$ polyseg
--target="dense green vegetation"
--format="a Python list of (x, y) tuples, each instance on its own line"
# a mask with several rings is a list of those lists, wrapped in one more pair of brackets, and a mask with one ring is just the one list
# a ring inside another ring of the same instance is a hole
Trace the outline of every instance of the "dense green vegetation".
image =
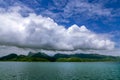
[(36, 61), (40, 62), (38, 61), (45, 62), (89, 62), (104, 61), (120, 61), (120, 57), (110, 56), (95, 54), (82, 54), (84, 53), (76, 54), (68, 54), (70, 55), (64, 54), (59, 54), (61, 53), (56, 54), (53, 56), (49, 56), (46, 54), (41, 52), (35, 53), (29, 52), (29, 54), (27, 55), (18, 55), (13, 53), (2, 57), (1, 56), (0, 61), (25, 61), (30, 62), (34, 61), (38, 62)]

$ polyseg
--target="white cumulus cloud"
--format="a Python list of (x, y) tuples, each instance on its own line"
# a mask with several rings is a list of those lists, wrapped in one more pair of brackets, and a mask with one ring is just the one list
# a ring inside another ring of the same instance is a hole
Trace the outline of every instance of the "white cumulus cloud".
[(0, 45), (14, 46), (26, 48), (44, 49), (59, 50), (68, 50), (85, 49), (113, 49), (115, 45), (116, 44), (107, 37), (104, 37), (104, 34), (103, 36), (95, 33), (89, 30), (84, 26), (82, 26), (80, 27), (75, 24), (69, 27), (70, 28), (66, 28), (63, 26), (59, 25), (52, 19), (48, 17), (44, 17), (40, 15), (36, 15), (35, 13), (30, 13), (29, 16), (25, 17), (24, 17), (18, 12), (20, 11), (15, 9), (11, 8), (13, 9), (9, 9), (9, 11), (4, 11), (4, 9), (0, 9)]

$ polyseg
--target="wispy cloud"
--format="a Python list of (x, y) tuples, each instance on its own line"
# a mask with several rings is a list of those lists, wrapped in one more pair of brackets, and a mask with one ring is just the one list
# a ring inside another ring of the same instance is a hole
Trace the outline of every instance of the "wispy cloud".
[(92, 4), (94, 3), (89, 3), (85, 1), (75, 0), (74, 1), (72, 0), (71, 1), (70, 0), (66, 6), (65, 5), (64, 12), (67, 13), (69, 15), (70, 14), (71, 16), (71, 12), (73, 14), (78, 14), (78, 15), (82, 13), (84, 15), (91, 16), (89, 17), (93, 16), (91, 17), (96, 16), (111, 16), (111, 9), (104, 8), (103, 6), (97, 3)]
[[(73, 18), (77, 19), (83, 19), (87, 21), (87, 20), (91, 19), (98, 20), (102, 18), (106, 18), (108, 21), (113, 19), (114, 17), (118, 17), (119, 13), (119, 9), (116, 9), (116, 10), (112, 8), (109, 8), (105, 7), (105, 4), (103, 0), (103, 2), (99, 1), (101, 2), (97, 2), (91, 3), (86, 0), (63, 0), (61, 1), (53, 0), (53, 5), (48, 5), (47, 11), (46, 9), (44, 9), (39, 13), (42, 15), (44, 15), (52, 18), (57, 22), (62, 22), (67, 23), (71, 22), (69, 20), (69, 18), (75, 19)], [(76, 20), (75, 22), (79, 23), (79, 20), (78, 21)], [(103, 19), (103, 23), (105, 22)]]

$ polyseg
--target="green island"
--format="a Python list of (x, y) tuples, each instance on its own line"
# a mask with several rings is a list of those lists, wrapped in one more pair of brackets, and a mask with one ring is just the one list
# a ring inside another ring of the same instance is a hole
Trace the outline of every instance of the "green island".
[(50, 56), (42, 52), (35, 53), (29, 52), (28, 55), (18, 55), (14, 53), (12, 53), (8, 55), (1, 57), (0, 56), (0, 61), (14, 61), (29, 62), (100, 62), (111, 61), (115, 61), (119, 62), (120, 61), (120, 57), (118, 56), (111, 56), (96, 54), (86, 54), (82, 53), (70, 54), (63, 54), (59, 53), (54, 55), (55, 56)]

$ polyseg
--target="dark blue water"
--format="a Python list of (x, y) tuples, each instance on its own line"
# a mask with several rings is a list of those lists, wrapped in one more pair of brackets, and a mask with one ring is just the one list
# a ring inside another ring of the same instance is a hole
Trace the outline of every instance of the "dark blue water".
[(120, 63), (116, 62), (83, 62), (79, 63), (79, 62), (74, 63), (70, 62), (38, 62), (0, 62), (0, 80), (120, 80)]

